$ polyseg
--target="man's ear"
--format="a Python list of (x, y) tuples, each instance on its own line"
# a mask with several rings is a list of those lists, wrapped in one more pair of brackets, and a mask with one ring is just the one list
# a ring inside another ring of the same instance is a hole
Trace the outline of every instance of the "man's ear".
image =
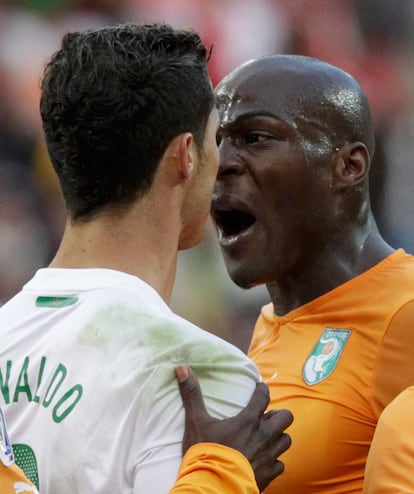
[(337, 154), (335, 161), (334, 180), (337, 189), (341, 189), (350, 188), (363, 182), (367, 176), (369, 171), (371, 159), (367, 147), (361, 142), (354, 142), (352, 143), (348, 143), (336, 150)]
[(179, 137), (178, 150), (179, 166), (180, 172), (186, 180), (190, 179), (195, 165), (194, 160), (194, 155), (195, 151), (194, 146), (194, 139), (191, 133), (187, 132), (180, 135)]

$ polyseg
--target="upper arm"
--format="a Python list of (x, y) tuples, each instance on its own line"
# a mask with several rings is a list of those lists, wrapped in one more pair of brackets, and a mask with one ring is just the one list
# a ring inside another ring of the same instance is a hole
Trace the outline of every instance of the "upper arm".
[(379, 349), (374, 374), (374, 408), (378, 416), (387, 404), (403, 390), (414, 383), (414, 367), (412, 364), (412, 350), (414, 347), (414, 302), (410, 302), (405, 305), (395, 314), (390, 323)]
[(151, 492), (155, 494), (163, 494), (171, 488), (177, 476), (181, 460), (184, 429), (184, 411), (175, 374), (175, 367), (181, 363), (190, 365), (199, 380), (208, 412), (219, 419), (235, 415), (247, 404), (255, 388), (259, 375), (253, 363), (245, 356), (231, 350), (226, 344), (220, 349), (207, 343), (203, 346), (199, 344), (196, 348), (189, 349), (184, 347), (169, 350), (151, 362), (139, 409), (138, 426), (134, 440), (135, 455), (132, 460), (135, 478), (134, 492)]
[(414, 491), (413, 469), (414, 465), (414, 423), (412, 419), (414, 415), (414, 386), (404, 391), (387, 406), (380, 417), (373, 439), (367, 460), (363, 494), (383, 494), (410, 493)]

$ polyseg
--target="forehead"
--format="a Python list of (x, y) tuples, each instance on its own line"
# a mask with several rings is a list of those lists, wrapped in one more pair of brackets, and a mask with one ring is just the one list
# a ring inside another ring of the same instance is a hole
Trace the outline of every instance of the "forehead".
[(272, 69), (264, 67), (259, 64), (252, 64), (241, 68), (231, 74), (218, 85), (215, 92), (217, 106), (223, 124), (247, 114), (265, 114), (285, 121), (294, 125), (296, 120), (304, 115), (305, 109), (309, 114), (309, 108), (312, 98), (307, 89), (305, 77), (297, 71)]
[(327, 139), (335, 134), (338, 126), (341, 127), (345, 108), (350, 107), (351, 113), (355, 113), (355, 105), (358, 106), (355, 93), (339, 71), (324, 64), (305, 61), (301, 59), (292, 59), (269, 57), (246, 63), (231, 73), (218, 84), (215, 92), (222, 128), (235, 122), (256, 115), (264, 115), (272, 117), (290, 126), (304, 136), (317, 136)]

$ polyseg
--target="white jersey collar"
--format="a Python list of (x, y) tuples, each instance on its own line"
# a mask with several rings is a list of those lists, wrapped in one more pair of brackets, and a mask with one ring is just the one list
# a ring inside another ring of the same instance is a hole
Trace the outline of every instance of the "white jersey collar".
[(56, 292), (54, 291), (69, 293), (105, 288), (118, 289), (144, 294), (150, 300), (161, 308), (171, 310), (155, 289), (150, 285), (136, 276), (112, 269), (92, 268), (66, 269), (68, 268), (42, 268), (37, 271), (32, 279), (24, 285), (23, 291), (35, 291)]

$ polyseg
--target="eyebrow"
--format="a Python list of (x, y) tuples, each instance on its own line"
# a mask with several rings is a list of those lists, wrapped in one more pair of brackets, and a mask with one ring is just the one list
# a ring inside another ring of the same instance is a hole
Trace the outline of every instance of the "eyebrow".
[(237, 117), (233, 120), (227, 122), (224, 126), (220, 123), (221, 128), (226, 127), (237, 125), (242, 122), (256, 117), (268, 117), (278, 121), (282, 123), (287, 123), (286, 120), (271, 112), (266, 110), (256, 110), (254, 111), (250, 111), (242, 114)]

